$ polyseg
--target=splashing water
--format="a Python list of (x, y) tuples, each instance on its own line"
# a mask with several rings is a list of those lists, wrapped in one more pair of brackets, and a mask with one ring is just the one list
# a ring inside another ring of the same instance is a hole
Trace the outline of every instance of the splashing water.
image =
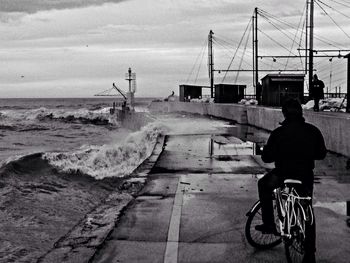
[(61, 109), (48, 109), (44, 107), (28, 110), (5, 110), (0, 112), (0, 120), (10, 122), (16, 121), (27, 122), (33, 122), (47, 119), (58, 120), (62, 120), (72, 122), (76, 121), (93, 122), (99, 121), (111, 124), (116, 125), (115, 118), (111, 118), (108, 107), (95, 110), (91, 110), (84, 108), (77, 109), (73, 110)]
[(65, 172), (69, 172), (73, 173), (78, 172), (89, 175), (97, 179), (101, 179), (109, 177), (123, 177), (130, 174), (133, 170), (139, 166), (144, 160), (150, 156), (156, 143), (157, 139), (160, 134), (164, 134), (165, 128), (161, 123), (150, 123), (139, 131), (129, 135), (123, 143), (117, 144), (111, 144), (100, 146), (86, 146), (75, 152), (71, 153), (45, 153), (43, 156), (44, 159), (48, 160), (50, 164)]

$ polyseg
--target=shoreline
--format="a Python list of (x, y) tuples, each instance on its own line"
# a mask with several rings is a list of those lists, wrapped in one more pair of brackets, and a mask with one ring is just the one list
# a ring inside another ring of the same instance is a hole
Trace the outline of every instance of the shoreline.
[[(84, 254), (91, 250), (91, 246), (97, 246), (103, 243), (125, 207), (133, 200), (133, 196), (141, 189), (146, 180), (147, 174), (161, 152), (164, 139), (158, 137), (157, 141), (150, 156), (149, 156), (127, 176), (122, 178), (105, 178), (101, 180), (79, 173), (67, 173), (60, 171), (41, 158), (42, 153), (28, 155), (7, 164), (0, 169), (2, 180), (0, 186), (0, 211), (1, 235), (0, 262), (16, 261), (37, 262), (43, 262), (52, 255), (57, 258), (58, 254), (67, 252), (68, 246), (73, 249), (71, 256), (76, 256), (78, 251)], [(52, 258), (46, 262), (54, 262)]]

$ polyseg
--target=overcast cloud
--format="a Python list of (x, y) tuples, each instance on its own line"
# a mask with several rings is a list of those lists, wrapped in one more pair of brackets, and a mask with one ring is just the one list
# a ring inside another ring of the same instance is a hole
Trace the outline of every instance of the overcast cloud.
[(0, 0), (0, 11), (7, 13), (19, 12), (26, 13), (35, 13), (39, 11), (42, 11), (56, 9), (60, 10), (61, 9), (65, 9), (78, 8), (90, 6), (96, 6), (101, 5), (105, 3), (117, 3), (128, 0)]
[[(166, 96), (173, 90), (178, 93), (178, 85), (188, 81), (192, 83), (208, 85), (207, 59), (205, 46), (209, 30), (213, 30), (216, 38), (231, 42), (231, 48), (223, 42), (214, 44), (215, 62), (215, 69), (226, 69), (232, 57), (256, 6), (278, 18), (297, 26), (305, 4), (305, 0), (294, 0), (292, 6), (288, 0), (145, 0), (0, 0), (0, 97), (50, 97), (65, 96), (78, 97), (91, 96), (109, 87), (116, 81), (121, 88), (128, 86), (123, 75), (130, 66), (137, 74), (138, 96)], [(287, 55), (292, 45), (290, 40), (263, 18), (259, 16), (259, 51), (261, 55)], [(346, 47), (349, 40), (322, 12), (319, 8), (315, 7), (315, 32), (319, 35), (339, 42), (341, 46)], [(332, 85), (338, 85), (345, 82), (345, 68), (340, 59), (334, 59)], [(320, 77), (328, 84), (330, 62), (326, 59), (316, 63)], [(279, 67), (283, 69), (287, 62), (282, 60), (262, 59), (260, 63), (261, 68), (268, 69)], [(251, 68), (251, 38), (249, 39), (241, 66), (247, 69)], [(251, 92), (252, 73), (240, 73), (237, 82), (248, 86)], [(350, 34), (350, 22), (330, 10), (339, 24)], [(238, 68), (243, 50), (242, 46), (231, 68)], [(236, 73), (230, 73), (225, 81), (232, 83), (236, 78)], [(300, 61), (290, 60), (288, 66), (301, 67)], [(316, 48), (329, 47), (315, 38)], [(216, 74), (216, 82), (221, 83), (223, 74)], [(293, 38), (296, 31), (285, 31)], [(293, 52), (297, 53), (296, 43), (293, 47)], [(271, 39), (279, 42), (284, 48), (275, 43)]]

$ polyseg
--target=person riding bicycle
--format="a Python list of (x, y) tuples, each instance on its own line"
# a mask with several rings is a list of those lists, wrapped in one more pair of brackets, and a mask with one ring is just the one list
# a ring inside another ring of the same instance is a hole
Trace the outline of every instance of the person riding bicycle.
[[(284, 179), (296, 179), (301, 181), (308, 196), (312, 197), (314, 176), (313, 171), (315, 166), (313, 161), (324, 159), (327, 151), (323, 137), (319, 129), (313, 125), (305, 122), (301, 105), (297, 99), (287, 99), (281, 108), (285, 119), (281, 124), (281, 126), (277, 128), (272, 132), (262, 153), (262, 160), (267, 163), (275, 162), (275, 168), (262, 177), (258, 182), (258, 189), (262, 210), (262, 225), (257, 225), (255, 229), (267, 234), (277, 234), (273, 212), (272, 194), (273, 190), (283, 185)], [(306, 227), (306, 244), (304, 262), (314, 262), (316, 249), (315, 240), (315, 223), (313, 226)]]

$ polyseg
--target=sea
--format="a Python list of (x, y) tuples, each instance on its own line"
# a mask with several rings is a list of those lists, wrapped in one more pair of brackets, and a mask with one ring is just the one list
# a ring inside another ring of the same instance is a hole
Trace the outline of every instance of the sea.
[[(155, 138), (149, 135), (157, 136), (157, 128), (148, 126), (141, 131), (136, 131), (129, 127), (125, 127), (115, 116), (110, 114), (110, 109), (114, 102), (119, 103), (115, 98), (100, 98), (69, 98), (59, 99), (55, 98), (43, 99), (0, 99), (0, 167), (11, 162), (36, 153), (40, 153), (41, 158), (48, 160), (51, 165), (70, 172), (79, 171), (99, 179), (109, 176), (123, 176), (129, 173), (146, 157), (153, 145)], [(143, 98), (136, 100), (135, 111), (141, 113), (147, 114), (147, 107), (152, 99)]]
[[(118, 98), (104, 97), (95, 98), (82, 98), (16, 99), (0, 99), (0, 262), (35, 262), (54, 246), (55, 242), (68, 233), (89, 212), (97, 207), (112, 193), (120, 193), (120, 187), (127, 178), (152, 152), (158, 137), (163, 131), (162, 125), (149, 116), (147, 108), (152, 99), (137, 98), (134, 112), (121, 118), (109, 113), (114, 101), (118, 106), (121, 102)], [(135, 123), (140, 121), (142, 125)]]
[(122, 115), (122, 118), (110, 113), (113, 102), (122, 103), (114, 98), (106, 97), (95, 97), (97, 98), (0, 99), (0, 262), (35, 262), (53, 248), (55, 243), (70, 232), (88, 213), (101, 205), (110, 194), (124, 196), (124, 183), (132, 172), (151, 154), (160, 134), (216, 133), (233, 125), (225, 121), (182, 113), (154, 115), (147, 111), (152, 98), (136, 98), (135, 113)]

